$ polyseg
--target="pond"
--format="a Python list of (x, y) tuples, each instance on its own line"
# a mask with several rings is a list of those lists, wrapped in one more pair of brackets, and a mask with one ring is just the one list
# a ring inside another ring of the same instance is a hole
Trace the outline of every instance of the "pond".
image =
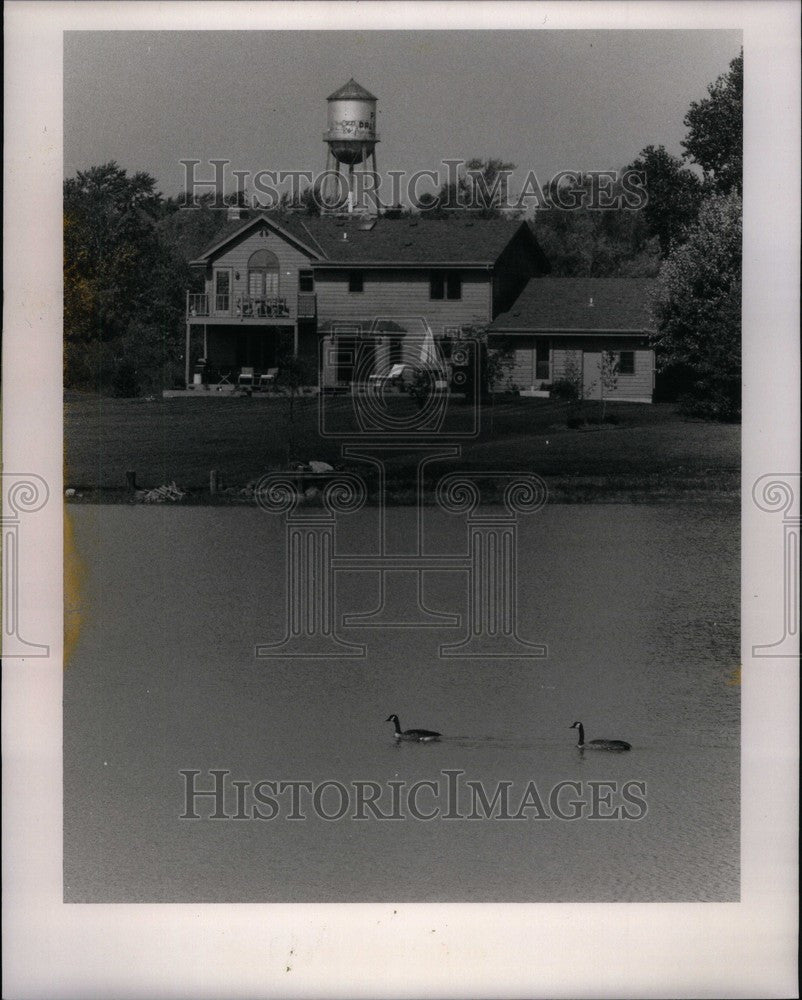
[[(739, 893), (739, 520), (731, 505), (551, 505), (519, 521), (516, 617), (521, 638), (548, 648), (546, 657), (472, 658), (439, 656), (440, 645), (461, 641), (461, 627), (342, 628), (343, 639), (366, 646), (364, 658), (257, 658), (255, 646), (280, 641), (285, 627), (285, 528), (281, 517), (250, 508), (185, 508), (88, 505), (68, 508), (81, 567), (81, 630), (64, 675), (64, 893), (66, 902), (519, 902), (737, 900)], [(427, 573), (424, 586), (426, 607), (465, 618), (468, 595), (463, 571)], [(379, 602), (380, 575), (356, 569), (338, 574), (338, 614), (370, 612)], [(427, 551), (460, 552), (466, 547), (463, 519), (427, 510)], [(336, 544), (343, 553), (369, 551), (375, 537), (374, 510), (341, 519)], [(583, 721), (587, 735), (631, 742), (630, 753), (579, 752), (573, 721)], [(438, 730), (443, 738), (434, 744), (396, 743), (388, 716), (396, 713), (403, 726)], [(414, 528), (414, 511), (394, 509), (387, 528), (400, 552)], [(223, 796), (188, 797), (188, 790), (215, 791)]]

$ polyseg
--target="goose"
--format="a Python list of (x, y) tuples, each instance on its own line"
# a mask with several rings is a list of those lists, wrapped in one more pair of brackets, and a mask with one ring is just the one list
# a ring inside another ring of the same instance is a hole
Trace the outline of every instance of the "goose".
[(581, 750), (590, 749), (594, 750), (617, 751), (619, 752), (631, 750), (631, 745), (627, 742), (619, 740), (597, 739), (585, 743), (584, 738), (584, 728), (581, 722), (576, 721), (568, 728), (579, 728), (577, 747)]
[(395, 727), (394, 738), (398, 740), (424, 742), (431, 742), (439, 740), (441, 735), (440, 733), (423, 729), (412, 729), (404, 731), (401, 730), (398, 716), (392, 713), (386, 720), (388, 722), (393, 722)]

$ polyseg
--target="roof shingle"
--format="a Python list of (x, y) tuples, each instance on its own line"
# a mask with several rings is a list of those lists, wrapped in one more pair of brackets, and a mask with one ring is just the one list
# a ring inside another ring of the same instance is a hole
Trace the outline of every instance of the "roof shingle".
[(360, 228), (360, 219), (303, 217), (302, 223), (324, 251), (326, 260), (335, 263), (464, 263), (493, 264), (522, 225), (520, 221), (501, 219), (467, 219), (460, 217), (445, 219), (429, 219), (418, 217), (395, 219), (379, 218), (371, 229)]
[(521, 227), (532, 233), (524, 222), (505, 219), (474, 219), (462, 217), (443, 219), (428, 219), (424, 216), (393, 219), (381, 217), (368, 229), (361, 218), (320, 217), (298, 214), (278, 215), (274, 213), (261, 213), (250, 220), (238, 220), (227, 224), (198, 258), (202, 260), (215, 248), (239, 230), (262, 218), (272, 221), (305, 245), (320, 250), (322, 259), (333, 264), (383, 264), (400, 263), (429, 265), (438, 263), (493, 265)]
[(650, 314), (650, 302), (656, 283), (652, 278), (594, 278), (538, 277), (530, 280), (509, 310), (498, 315), (489, 329), (493, 333), (532, 331), (646, 331), (654, 328)]

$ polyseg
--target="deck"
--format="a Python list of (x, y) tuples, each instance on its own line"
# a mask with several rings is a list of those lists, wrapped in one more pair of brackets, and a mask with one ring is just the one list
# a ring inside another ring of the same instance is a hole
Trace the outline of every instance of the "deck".
[(279, 296), (220, 295), (186, 292), (186, 321), (190, 323), (222, 324), (234, 322), (256, 325), (274, 322), (286, 323), (316, 318), (316, 296), (314, 292), (298, 293), (294, 302), (290, 298)]

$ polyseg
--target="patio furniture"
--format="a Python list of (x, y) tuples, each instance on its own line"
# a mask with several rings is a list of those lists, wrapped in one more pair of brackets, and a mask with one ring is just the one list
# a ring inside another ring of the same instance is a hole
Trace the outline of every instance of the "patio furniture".
[(254, 384), (255, 371), (254, 367), (242, 367), (239, 374), (237, 382), (237, 386), (248, 386), (252, 387)]
[(278, 367), (270, 368), (259, 376), (258, 385), (259, 388), (268, 388), (275, 384), (278, 372)]
[(388, 372), (376, 372), (368, 377), (368, 385), (377, 388), (381, 388), (387, 385), (391, 385), (397, 382), (403, 374), (405, 368), (407, 367), (405, 363), (397, 363), (392, 365)]

